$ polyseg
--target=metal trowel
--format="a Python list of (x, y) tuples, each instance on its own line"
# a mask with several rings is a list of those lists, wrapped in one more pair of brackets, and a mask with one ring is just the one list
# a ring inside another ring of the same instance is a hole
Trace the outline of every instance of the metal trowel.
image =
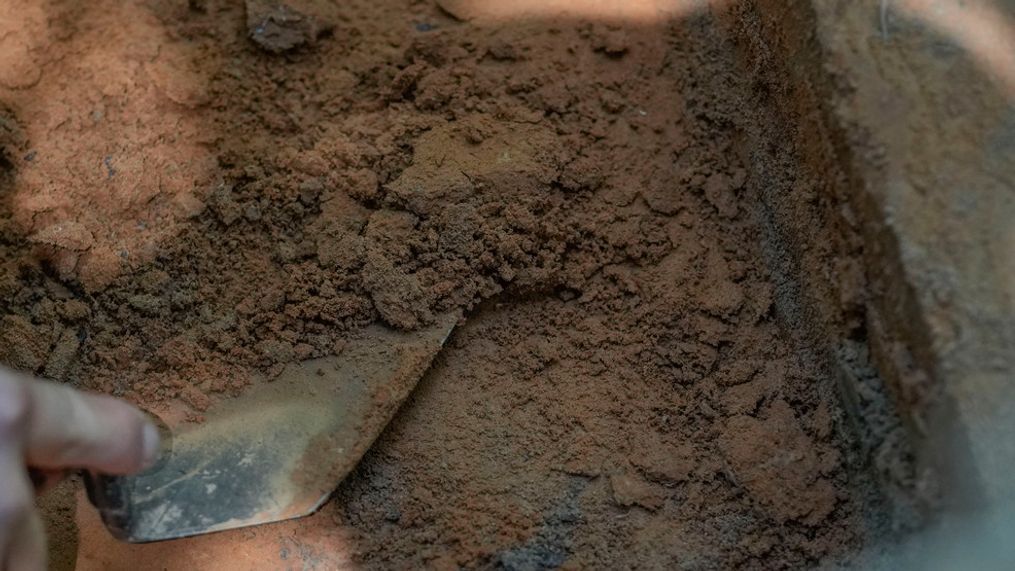
[(373, 443), (429, 367), (457, 322), (457, 315), (443, 315), (432, 327), (414, 332), (398, 332), (372, 325), (350, 340), (340, 355), (289, 365), (276, 380), (256, 383), (237, 398), (226, 400), (208, 410), (203, 423), (172, 428), (171, 444), (156, 465), (142, 474), (127, 477), (95, 476), (86, 477), (89, 497), (99, 511), (106, 527), (120, 540), (138, 543), (173, 539), (307, 516), (317, 510)]

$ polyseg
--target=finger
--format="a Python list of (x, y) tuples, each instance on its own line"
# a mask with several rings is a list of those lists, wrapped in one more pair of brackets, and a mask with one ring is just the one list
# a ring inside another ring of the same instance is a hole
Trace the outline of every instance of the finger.
[(23, 379), (31, 400), (26, 429), (25, 452), (29, 465), (43, 469), (84, 468), (111, 474), (133, 473), (151, 465), (156, 460), (159, 448), (159, 436), (157, 428), (134, 407), (111, 397), (83, 393), (62, 385), (33, 379)]
[(46, 544), (45, 528), (40, 515), (34, 507), (27, 512), (23, 521), (14, 531), (8, 559), (8, 568), (12, 570), (46, 571), (48, 562), (48, 554)]
[(44, 571), (46, 567), (46, 558), (44, 533), (41, 521), (33, 506), (33, 494), (31, 485), (24, 467), (20, 448), (15, 440), (0, 441), (0, 482), (3, 486), (3, 492), (0, 496), (0, 569), (9, 570)]

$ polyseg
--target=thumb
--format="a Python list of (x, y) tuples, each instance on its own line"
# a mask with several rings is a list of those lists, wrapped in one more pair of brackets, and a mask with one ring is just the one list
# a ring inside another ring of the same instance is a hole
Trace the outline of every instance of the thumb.
[(159, 450), (159, 434), (157, 429), (138, 409), (127, 403), (107, 396), (87, 394), (62, 385), (34, 379), (18, 378), (15, 382), (23, 383), (28, 400), (28, 413), (25, 437), (25, 454), (29, 465), (42, 469), (85, 468), (108, 474), (126, 474), (141, 470), (155, 463)]

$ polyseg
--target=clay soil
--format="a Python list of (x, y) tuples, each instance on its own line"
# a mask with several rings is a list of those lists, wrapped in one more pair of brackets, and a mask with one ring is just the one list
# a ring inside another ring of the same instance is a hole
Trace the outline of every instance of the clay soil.
[[(302, 535), (338, 537), (352, 564), (368, 568), (784, 568), (838, 561), (865, 543), (862, 494), (845, 462), (850, 447), (831, 380), (780, 324), (771, 277), (762, 256), (758, 183), (750, 176), (740, 126), (754, 119), (742, 103), (748, 85), (708, 14), (661, 7), (613, 15), (581, 11), (486, 19), (463, 3), (394, 0), (275, 4), (218, 0), (66, 3), (39, 0), (0, 7), (0, 60), (2, 235), (0, 242), (0, 361), (86, 389), (118, 395), (156, 412), (172, 410), (197, 423), (212, 403), (241, 393), (253, 377), (277, 375), (287, 363), (340, 353), (347, 336), (373, 322), (414, 330), (447, 310), (463, 311), (463, 323), (395, 421), (321, 513), (298, 524), (262, 567), (295, 565)], [(138, 568), (109, 556), (105, 568)], [(242, 547), (243, 533), (219, 536)]]

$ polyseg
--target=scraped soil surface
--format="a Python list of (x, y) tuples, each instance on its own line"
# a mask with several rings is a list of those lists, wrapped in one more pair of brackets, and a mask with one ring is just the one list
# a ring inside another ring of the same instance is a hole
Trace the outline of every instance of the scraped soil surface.
[[(659, 11), (657, 21), (600, 20), (574, 14), (491, 21), (421, 1), (290, 2), (284, 9), (273, 3), (218, 1), (48, 3), (1, 8), (0, 86), (3, 201), (0, 288), (0, 359), (13, 367), (125, 398), (156, 411), (173, 409), (196, 423), (212, 403), (241, 393), (253, 378), (276, 376), (287, 363), (340, 353), (348, 336), (374, 322), (415, 330), (449, 309), (465, 312), (463, 323), (417, 392), (330, 504), (296, 529), (340, 528), (353, 561), (368, 568), (772, 568), (806, 566), (841, 557), (863, 543), (860, 501), (844, 466), (840, 412), (828, 379), (779, 327), (770, 277), (762, 261), (757, 183), (750, 177), (738, 128), (751, 110), (738, 105), (746, 85), (707, 14)], [(277, 568), (294, 555), (290, 544), (264, 567)]]

